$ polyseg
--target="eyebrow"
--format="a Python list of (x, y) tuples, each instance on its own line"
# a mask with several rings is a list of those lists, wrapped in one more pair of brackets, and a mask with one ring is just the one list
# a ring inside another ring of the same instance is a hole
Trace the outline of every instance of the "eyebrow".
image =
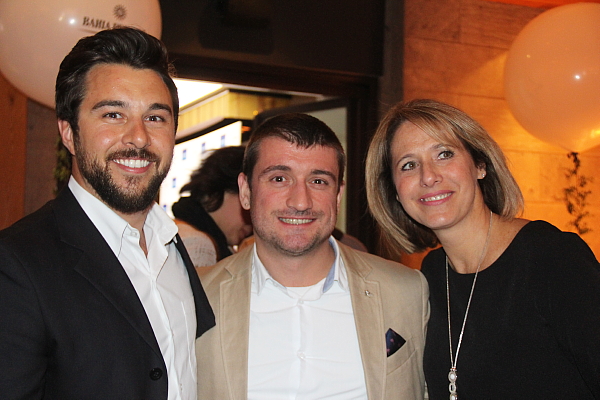
[(283, 165), (274, 165), (266, 168), (258, 175), (260, 176), (264, 176), (264, 175), (274, 171), (284, 171), (286, 172), (291, 171), (291, 168), (287, 166)]
[(154, 103), (150, 106), (149, 110), (153, 110), (151, 111), (158, 110), (163, 110), (169, 112), (172, 116), (173, 114), (172, 108), (169, 105), (161, 103)]
[(337, 178), (332, 172), (325, 170), (313, 170), (311, 171), (313, 175), (324, 175), (329, 177), (334, 181), (332, 182), (337, 183)]
[[(291, 171), (291, 167), (284, 165), (274, 165), (268, 167), (261, 172), (258, 176), (262, 176), (271, 172), (276, 171), (280, 171), (287, 172)], [(337, 177), (332, 172), (325, 170), (315, 169), (310, 171), (312, 175), (324, 175), (330, 177), (333, 181), (337, 183)]]
[(95, 104), (92, 108), (92, 110), (101, 109), (99, 108), (106, 107), (118, 107), (122, 108), (126, 107), (126, 103), (122, 101), (116, 100), (104, 100)]
[[(127, 107), (127, 103), (123, 101), (117, 100), (104, 100), (95, 104), (92, 108), (92, 110), (96, 110), (105, 107), (114, 107), (125, 108)], [(172, 116), (173, 114), (172, 108), (168, 104), (158, 103), (154, 103), (149, 107), (149, 111), (162, 110), (169, 112)]]

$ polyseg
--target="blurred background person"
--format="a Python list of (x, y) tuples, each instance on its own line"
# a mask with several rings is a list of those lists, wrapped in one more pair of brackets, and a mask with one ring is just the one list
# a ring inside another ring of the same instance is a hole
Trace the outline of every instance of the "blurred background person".
[(180, 193), (190, 195), (180, 198), (172, 207), (172, 211), (181, 236), (195, 267), (201, 267), (213, 265), (218, 261), (232, 254), (232, 249), (253, 232), (248, 211), (242, 209), (239, 199), (238, 176), (242, 169), (244, 147), (226, 147), (215, 150), (205, 159), (199, 169), (192, 174), (190, 182), (182, 187)]
[(442, 246), (426, 255), (421, 270), (429, 282), (431, 311), (424, 355), (424, 369), (430, 399), (600, 399), (600, 270), (596, 258), (586, 243), (576, 234), (561, 231), (549, 223), (515, 218), (523, 209), (523, 196), (508, 167), (501, 149), (480, 124), (458, 109), (433, 100), (417, 100), (394, 106), (383, 119), (371, 143), (366, 161), (367, 193), (370, 209), (382, 228), (387, 241), (409, 253)]

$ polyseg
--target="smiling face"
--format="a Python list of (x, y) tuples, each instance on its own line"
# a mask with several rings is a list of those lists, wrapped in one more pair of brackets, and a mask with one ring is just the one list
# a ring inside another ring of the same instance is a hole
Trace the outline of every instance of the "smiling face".
[(77, 134), (67, 121), (59, 121), (59, 128), (64, 144), (74, 156), (72, 172), (74, 177), (81, 186), (119, 213), (132, 214), (146, 211), (152, 205), (160, 186), (170, 167), (174, 144), (174, 113), (170, 93), (160, 76), (152, 70), (136, 69), (121, 64), (101, 64), (92, 68), (87, 76), (86, 93), (79, 110)]
[(308, 148), (300, 147), (275, 136), (261, 140), (257, 163), (253, 171), (251, 188), (244, 174), (239, 175), (240, 199), (244, 208), (250, 208), (257, 249), (292, 256), (301, 256), (328, 246), (327, 240), (334, 229), (344, 184), (338, 182), (339, 170), (336, 150), (330, 147), (314, 146)]
[(404, 122), (396, 132), (391, 144), (392, 175), (398, 198), (407, 214), (421, 224), (435, 231), (453, 227), (469, 221), (470, 217), (485, 207), (480, 189), (477, 181), (483, 177), (485, 166), (476, 167), (469, 153), (464, 147), (438, 141), (410, 122)]

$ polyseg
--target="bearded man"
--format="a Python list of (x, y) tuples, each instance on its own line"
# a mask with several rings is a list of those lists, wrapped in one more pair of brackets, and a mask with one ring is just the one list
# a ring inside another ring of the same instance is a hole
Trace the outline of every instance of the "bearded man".
[(39, 210), (0, 233), (0, 369), (0, 391), (2, 399), (196, 399), (196, 364), (193, 341), (214, 325), (214, 316), (188, 255), (177, 233), (177, 227), (155, 202), (159, 187), (169, 169), (173, 152), (178, 111), (177, 90), (169, 74), (171, 68), (164, 45), (157, 39), (137, 29), (121, 27), (81, 39), (61, 63), (56, 85), (56, 108), (59, 130), (63, 143), (72, 155), (72, 175), (66, 188)]

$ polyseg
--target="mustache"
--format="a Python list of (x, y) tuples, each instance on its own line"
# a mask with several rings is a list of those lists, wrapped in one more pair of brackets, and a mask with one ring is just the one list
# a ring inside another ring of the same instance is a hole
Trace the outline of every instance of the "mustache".
[(134, 158), (146, 160), (151, 162), (155, 162), (159, 160), (159, 156), (152, 152), (144, 148), (142, 149), (136, 149), (132, 148), (130, 149), (118, 150), (112, 153), (107, 156), (107, 161), (122, 158)]

